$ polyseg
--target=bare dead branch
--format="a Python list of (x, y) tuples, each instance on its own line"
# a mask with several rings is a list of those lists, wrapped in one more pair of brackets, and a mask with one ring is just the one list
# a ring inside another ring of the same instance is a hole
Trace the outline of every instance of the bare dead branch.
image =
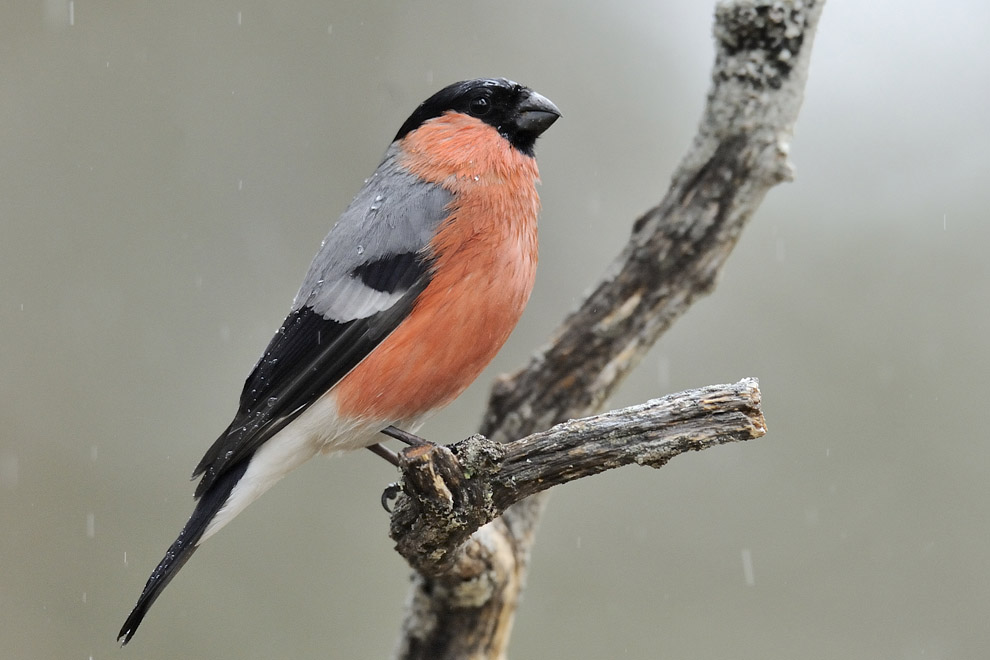
[[(744, 226), (771, 187), (792, 177), (792, 168), (787, 158), (791, 134), (803, 97), (812, 44), (824, 0), (721, 0), (716, 6), (714, 31), (716, 55), (706, 107), (694, 142), (680, 164), (662, 201), (634, 223), (629, 241), (600, 281), (523, 369), (496, 381), (480, 433), (497, 443), (508, 443), (567, 419), (596, 413), (656, 340), (698, 297), (711, 291)], [(512, 504), (502, 515), (475, 532), (455, 554), (447, 547), (423, 551), (451, 555), (455, 561), (441, 576), (417, 573), (395, 658), (504, 658), (535, 532), (547, 496), (545, 491)], [(483, 509), (494, 504), (448, 486), (450, 502), (469, 501)], [(424, 471), (422, 481), (454, 475), (439, 467)], [(420, 519), (404, 526), (410, 531), (425, 523)]]
[(426, 576), (440, 576), (452, 568), (457, 551), (472, 533), (498, 516), (516, 502), (554, 486), (633, 463), (659, 468), (678, 454), (765, 435), (765, 423), (760, 406), (760, 393), (755, 379), (745, 379), (733, 385), (716, 385), (673, 394), (642, 404), (564, 423), (504, 445), (477, 434), (452, 445), (429, 445), (406, 448), (399, 457), (405, 490), (395, 506), (390, 533), (399, 551), (415, 569)]

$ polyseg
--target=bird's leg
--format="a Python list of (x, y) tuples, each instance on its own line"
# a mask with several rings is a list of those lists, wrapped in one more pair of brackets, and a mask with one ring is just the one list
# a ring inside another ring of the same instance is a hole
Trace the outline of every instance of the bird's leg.
[(397, 468), (399, 464), (399, 461), (397, 453), (379, 443), (377, 443), (367, 447), (371, 452), (384, 459)]
[(380, 431), (385, 435), (398, 440), (410, 446), (422, 446), (430, 444), (427, 440), (391, 425)]
[[(400, 483), (392, 483), (387, 486), (381, 496), (381, 503), (386, 512), (390, 514), (392, 513), (389, 503), (396, 498), (402, 489)], [(366, 447), (375, 454), (383, 458), (397, 467), (399, 462), (397, 454), (381, 444), (376, 444)]]
[[(430, 444), (425, 439), (391, 425), (380, 431), (385, 435), (398, 440), (409, 446), (422, 446)], [(381, 498), (381, 503), (386, 512), (392, 513), (389, 503), (395, 499), (402, 490), (401, 484), (393, 483), (386, 487)], [(398, 455), (381, 444), (367, 446), (372, 452), (396, 466), (399, 464)]]

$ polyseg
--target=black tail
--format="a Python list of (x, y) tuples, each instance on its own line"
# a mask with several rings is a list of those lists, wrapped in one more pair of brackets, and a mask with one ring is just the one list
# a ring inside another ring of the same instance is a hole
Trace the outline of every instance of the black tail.
[(194, 511), (176, 540), (167, 551), (164, 557), (149, 578), (135, 606), (118, 634), (118, 640), (123, 646), (130, 640), (149, 609), (162, 591), (195, 551), (198, 543), (208, 525), (227, 500), (231, 492), (246, 470), (249, 460), (243, 460), (240, 465), (234, 467), (213, 484), (198, 502)]

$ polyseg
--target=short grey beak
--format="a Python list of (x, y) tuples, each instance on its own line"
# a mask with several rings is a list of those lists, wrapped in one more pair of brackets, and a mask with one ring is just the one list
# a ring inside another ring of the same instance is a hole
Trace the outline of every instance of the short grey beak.
[(555, 104), (545, 97), (530, 90), (528, 97), (519, 104), (517, 124), (520, 130), (538, 136), (550, 127), (561, 115)]

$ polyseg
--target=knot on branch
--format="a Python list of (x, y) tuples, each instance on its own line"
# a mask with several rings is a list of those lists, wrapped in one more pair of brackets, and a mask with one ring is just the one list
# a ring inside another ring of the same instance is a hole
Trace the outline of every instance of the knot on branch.
[(390, 537), (397, 542), (397, 550), (411, 562), (413, 557), (420, 559), (414, 566), (422, 572), (435, 575), (450, 569), (455, 559), (455, 552), (473, 532), (500, 514), (492, 499), (491, 485), (500, 469), (505, 453), (504, 446), (479, 435), (474, 435), (449, 446), (430, 444), (406, 448), (400, 455), (403, 493), (396, 503), (390, 526)]

